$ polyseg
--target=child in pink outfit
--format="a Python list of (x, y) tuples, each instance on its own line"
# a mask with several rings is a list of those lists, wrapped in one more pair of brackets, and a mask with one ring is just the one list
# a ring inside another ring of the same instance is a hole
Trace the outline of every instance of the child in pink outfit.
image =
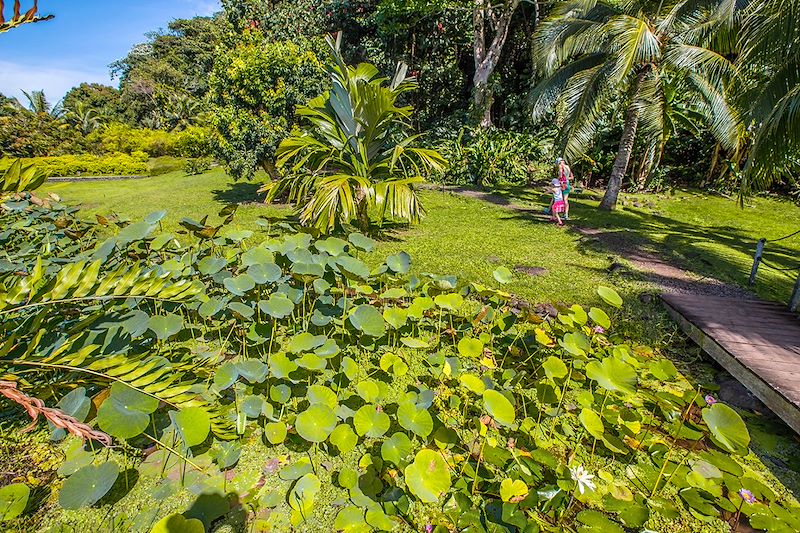
[(552, 220), (555, 220), (559, 226), (563, 226), (563, 222), (559, 214), (565, 212), (565, 202), (561, 183), (559, 179), (554, 178), (551, 183), (553, 188), (552, 187), (553, 197), (550, 206), (550, 212), (552, 215)]

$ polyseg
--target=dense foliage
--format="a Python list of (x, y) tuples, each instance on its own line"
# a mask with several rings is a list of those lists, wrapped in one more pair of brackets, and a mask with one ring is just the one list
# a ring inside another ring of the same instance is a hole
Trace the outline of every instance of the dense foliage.
[[(131, 155), (120, 153), (108, 156), (100, 157), (86, 154), (78, 156), (72, 155), (39, 158), (21, 161), (28, 164), (33, 164), (48, 177), (77, 176), (123, 176), (148, 175), (147, 163), (148, 157), (144, 152), (135, 152)], [(11, 166), (11, 159), (0, 159), (0, 172)]]
[[(68, 527), (75, 515), (68, 511), (102, 504), (108, 511), (94, 527), (164, 531), (167, 523), (202, 530), (240, 508), (254, 528), (341, 530), (486, 530), (544, 531), (563, 528), (610, 532), (631, 528), (692, 530), (700, 521), (740, 523), (778, 533), (798, 528), (797, 509), (784, 507), (785, 496), (766, 486), (741, 458), (750, 440), (739, 414), (688, 383), (657, 350), (632, 344), (615, 329), (622, 300), (611, 288), (598, 289), (608, 308), (563, 307), (555, 319), (544, 320), (501, 291), (447, 275), (410, 275), (411, 257), (399, 252), (372, 269), (357, 257), (375, 244), (361, 234), (315, 240), (309, 234), (228, 229), (236, 209), (226, 209), (216, 225), (184, 219), (184, 235), (157, 233), (163, 211), (137, 222), (103, 219), (84, 221), (56, 198), (12, 191), (0, 206), (1, 238), (7, 254), (0, 264), (1, 395), (33, 416), (50, 421), (53, 440), (65, 440), (66, 461), (58, 470), (62, 483), (38, 487), (19, 482), (3, 487), (1, 517), (20, 525), (28, 501), (56, 501), (63, 510), (56, 522)], [(104, 499), (115, 484), (124, 493), (147, 480), (155, 484), (157, 499), (190, 489), (198, 498), (189, 510), (176, 500), (159, 516), (152, 505), (136, 510)], [(254, 446), (269, 465), (247, 475), (237, 471), (237, 462)], [(510, 281), (512, 273), (502, 266), (493, 273), (499, 285)], [(5, 178), (3, 190), (22, 191), (18, 177)], [(278, 458), (288, 450), (296, 456), (290, 464)]]

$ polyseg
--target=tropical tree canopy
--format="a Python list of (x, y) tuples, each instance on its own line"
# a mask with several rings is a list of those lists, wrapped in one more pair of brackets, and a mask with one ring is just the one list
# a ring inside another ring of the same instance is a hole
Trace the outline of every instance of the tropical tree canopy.
[(546, 77), (533, 91), (533, 117), (538, 120), (555, 109), (561, 116), (557, 147), (569, 160), (583, 154), (594, 140), (598, 127), (618, 102), (625, 108), (625, 123), (619, 149), (602, 207), (613, 209), (639, 128), (646, 145), (662, 145), (670, 129), (670, 114), (667, 84), (679, 84), (682, 91), (692, 94), (693, 111), (703, 117), (714, 136), (725, 147), (734, 151), (739, 141), (740, 122), (736, 112), (725, 97), (726, 85), (734, 75), (736, 68), (719, 50), (714, 28), (724, 29), (733, 20), (736, 4), (732, 2), (634, 1), (624, 3), (570, 1), (560, 3), (536, 34), (535, 52), (538, 68)]
[(412, 109), (397, 102), (403, 94), (416, 88), (415, 78), (408, 76), (405, 64), (399, 64), (392, 79), (382, 77), (375, 66), (364, 62), (356, 67), (345, 65), (340, 52), (340, 42), (328, 38), (332, 61), (329, 69), (332, 85), (331, 90), (298, 109), (298, 114), (310, 124), (301, 132), (295, 133), (281, 143), (276, 154), (279, 167), (291, 164), (289, 176), (264, 185), (268, 202), (287, 190), (291, 199), (300, 209), (301, 221), (326, 233), (355, 219), (362, 229), (369, 225), (368, 208), (374, 207), (380, 220), (395, 218), (416, 222), (425, 213), (413, 185), (423, 181), (429, 171), (445, 169), (446, 161), (437, 151), (418, 146), (420, 135), (410, 134)]

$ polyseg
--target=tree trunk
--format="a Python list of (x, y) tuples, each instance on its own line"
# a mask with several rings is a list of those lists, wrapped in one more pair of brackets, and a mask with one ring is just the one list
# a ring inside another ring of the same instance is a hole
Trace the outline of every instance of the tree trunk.
[(367, 194), (362, 188), (358, 188), (355, 195), (356, 209), (356, 222), (359, 229), (365, 232), (369, 229), (370, 221), (368, 211), (369, 203)]
[(260, 163), (264, 171), (269, 175), (271, 180), (275, 181), (278, 177), (277, 169), (271, 161), (265, 160)]
[(645, 73), (641, 72), (637, 78), (632, 89), (632, 97), (626, 115), (623, 132), (618, 151), (604, 196), (599, 206), (600, 209), (609, 210), (615, 209), (622, 182), (627, 170), (636, 137), (640, 113), (640, 109), (637, 100), (641, 83)]
[[(492, 126), (491, 108), (493, 101), (493, 96), (489, 81), (499, 61), (502, 50), (508, 35), (511, 19), (521, 0), (505, 0), (501, 5), (495, 6), (490, 5), (492, 0), (474, 0), (473, 23), (473, 45), (475, 72), (473, 77), (475, 110), (479, 114), (481, 127), (487, 128)], [(488, 41), (486, 24), (487, 20), (491, 24), (492, 36), (491, 42)], [(494, 11), (500, 9), (500, 14)]]

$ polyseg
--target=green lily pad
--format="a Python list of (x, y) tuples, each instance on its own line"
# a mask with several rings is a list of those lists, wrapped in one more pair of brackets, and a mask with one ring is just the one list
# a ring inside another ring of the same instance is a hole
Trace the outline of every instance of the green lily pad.
[(280, 267), (274, 263), (268, 262), (266, 263), (253, 264), (247, 269), (247, 273), (253, 280), (257, 284), (263, 285), (264, 284), (273, 283), (280, 279), (283, 273)]
[(279, 478), (285, 481), (290, 481), (298, 479), (311, 472), (313, 472), (313, 466), (308, 456), (303, 456), (294, 462), (282, 468), (278, 474)]
[(260, 301), (258, 305), (260, 310), (270, 316), (276, 319), (282, 319), (292, 314), (295, 304), (285, 295), (281, 293), (277, 293), (271, 295), (267, 301)]
[(429, 449), (423, 449), (416, 454), (414, 462), (407, 466), (405, 470), (405, 480), (410, 492), (425, 503), (436, 503), (442, 495), (451, 488), (451, 476), (449, 467), (440, 453)]
[(586, 366), (586, 375), (591, 379), (597, 381), (600, 386), (611, 391), (619, 391), (628, 394), (633, 393), (638, 380), (637, 372), (632, 366), (614, 357), (606, 357), (601, 362), (595, 361), (590, 361)]
[[(86, 389), (83, 387), (78, 387), (67, 394), (58, 402), (57, 407), (66, 414), (73, 417), (80, 422), (84, 421), (88, 415), (91, 407), (91, 400), (86, 394)], [(48, 423), (51, 429), (51, 440), (57, 441), (63, 439), (66, 435), (66, 431), (61, 428), (56, 428), (52, 423)]]
[(566, 377), (568, 373), (567, 365), (560, 359), (550, 355), (544, 362), (542, 366), (548, 379), (552, 381)]
[(60, 506), (65, 509), (75, 510), (93, 505), (103, 497), (113, 486), (119, 474), (119, 469), (116, 463), (109, 461), (98, 466), (89, 465), (82, 468), (65, 480), (58, 497)]
[(0, 522), (2, 522), (15, 519), (23, 513), (27, 505), (30, 494), (30, 488), (25, 483), (13, 483), (0, 488)]
[(308, 473), (297, 481), (289, 494), (289, 503), (293, 511), (291, 520), (294, 525), (298, 525), (306, 520), (310, 515), (313, 510), (315, 498), (321, 487), (321, 483), (317, 476), (312, 473)]
[(717, 403), (707, 408), (702, 409), (702, 417), (708, 426), (712, 440), (716, 445), (729, 452), (743, 455), (747, 454), (750, 441), (750, 436), (747, 428), (744, 422), (738, 413), (728, 406), (721, 403)]
[(484, 345), (479, 339), (464, 337), (459, 341), (457, 346), (458, 348), (459, 354), (465, 357), (476, 359), (483, 355)]
[(412, 402), (401, 402), (397, 411), (397, 419), (401, 427), (423, 438), (427, 437), (433, 430), (433, 420), (428, 410), (419, 408)]
[(493, 272), (493, 276), (495, 280), (502, 284), (507, 284), (513, 282), (513, 274), (508, 268), (504, 266), (500, 266)]
[(274, 253), (261, 246), (257, 246), (248, 250), (241, 255), (241, 263), (243, 267), (249, 267), (255, 265), (274, 264), (275, 258)]
[(291, 373), (298, 369), (298, 365), (294, 362), (288, 359), (285, 353), (281, 352), (270, 354), (269, 363), (269, 369), (271, 374), (278, 379), (287, 379)]
[(596, 439), (602, 439), (605, 433), (605, 429), (601, 418), (596, 412), (588, 408), (583, 408), (579, 416), (580, 421), (589, 434)]
[(408, 319), (408, 315), (405, 309), (399, 308), (386, 308), (383, 312), (383, 317), (387, 323), (388, 323), (395, 329), (400, 329), (406, 324)]
[(357, 435), (373, 438), (378, 438), (385, 434), (388, 430), (390, 426), (390, 420), (387, 414), (379, 410), (376, 405), (368, 404), (363, 406), (357, 411), (353, 417), (353, 421)]
[(271, 444), (276, 445), (284, 442), (287, 435), (287, 428), (285, 423), (279, 421), (277, 422), (270, 422), (264, 425), (264, 432), (267, 439)]
[(319, 251), (327, 253), (332, 256), (336, 256), (344, 254), (348, 246), (348, 242), (335, 237), (329, 237), (325, 239), (318, 240), (314, 243), (314, 247)]
[(156, 399), (135, 390), (120, 382), (116, 382), (112, 385), (110, 394), (98, 409), (97, 418), (100, 429), (112, 436), (122, 439), (132, 438), (142, 433), (150, 423), (150, 416), (158, 407), (159, 401)]
[(369, 278), (370, 274), (370, 269), (364, 262), (351, 256), (344, 255), (336, 258), (335, 261), (341, 271), (349, 278), (359, 280), (365, 280)]
[(165, 315), (154, 315), (149, 318), (148, 327), (155, 334), (158, 339), (163, 341), (168, 339), (179, 332), (183, 329), (183, 321), (182, 317), (173, 313), (169, 313)]
[(602, 513), (592, 510), (584, 510), (577, 514), (577, 520), (585, 526), (578, 529), (582, 533), (624, 533), (623, 528), (618, 524), (612, 521)]
[(330, 442), (338, 448), (341, 453), (348, 453), (354, 449), (358, 441), (358, 437), (350, 426), (346, 424), (341, 424), (334, 429), (329, 438)]
[(325, 441), (336, 427), (336, 415), (328, 406), (321, 404), (312, 404), (308, 409), (297, 416), (295, 423), (295, 428), (298, 434), (304, 439), (313, 443), (319, 443)]
[(614, 289), (604, 286), (600, 286), (597, 290), (598, 295), (608, 304), (618, 308), (622, 307), (623, 302), (621, 297), (619, 295)]
[(601, 309), (595, 307), (591, 307), (588, 315), (592, 320), (593, 322), (603, 328), (607, 329), (611, 327), (611, 323), (610, 319), (606, 313)]
[(380, 389), (378, 385), (375, 381), (370, 379), (357, 383), (356, 390), (359, 396), (367, 403), (374, 403), (380, 398)]
[(203, 275), (211, 276), (221, 271), (227, 265), (227, 261), (222, 258), (213, 256), (209, 256), (200, 260), (197, 264), (198, 269)]
[(314, 354), (307, 353), (300, 358), (295, 361), (297, 365), (308, 370), (315, 371), (323, 371), (327, 366), (327, 360), (318, 356)]
[(362, 509), (353, 505), (344, 508), (338, 513), (334, 522), (334, 528), (336, 532), (347, 533), (369, 533), (373, 530), (367, 523), (365, 519), (365, 511)]
[(500, 493), (502, 501), (515, 503), (523, 499), (527, 496), (529, 490), (524, 481), (517, 479), (513, 480), (508, 477), (501, 482)]
[(308, 386), (306, 396), (310, 404), (322, 404), (327, 406), (334, 411), (338, 406), (338, 399), (336, 393), (328, 387), (321, 385), (315, 385)]
[(371, 252), (375, 248), (376, 244), (374, 240), (367, 237), (360, 233), (351, 233), (348, 238), (349, 242), (357, 248), (366, 252)]
[(478, 377), (472, 374), (466, 373), (459, 376), (459, 380), (462, 385), (463, 386), (475, 394), (482, 395), (486, 389), (486, 384)]
[(323, 345), (328, 338), (324, 335), (314, 335), (308, 332), (303, 332), (292, 337), (289, 342), (286, 350), (291, 353), (300, 353), (314, 350), (314, 349)]
[(411, 264), (411, 259), (410, 255), (403, 251), (396, 254), (388, 256), (386, 262), (387, 266), (394, 272), (400, 274), (406, 274), (409, 272)]
[(349, 317), (350, 322), (355, 328), (363, 333), (372, 337), (380, 337), (384, 335), (386, 330), (386, 324), (380, 312), (374, 307), (367, 305), (360, 305), (353, 310)]
[(237, 296), (244, 296), (246, 293), (254, 288), (256, 284), (254, 279), (249, 274), (241, 274), (234, 277), (226, 278), (223, 282), (224, 287), (233, 294)]
[(170, 416), (179, 434), (187, 447), (190, 447), (198, 445), (205, 441), (210, 431), (210, 417), (206, 410), (199, 407), (188, 407), (176, 412), (170, 412)]
[(444, 309), (455, 312), (463, 305), (464, 299), (460, 294), (454, 293), (450, 293), (448, 294), (443, 294), (437, 295), (434, 299), (435, 305)]
[(358, 376), (360, 367), (358, 365), (352, 358), (348, 357), (343, 357), (341, 364), (341, 369), (347, 378), (352, 381)]
[(205, 527), (202, 521), (195, 518), (186, 518), (181, 514), (173, 514), (163, 518), (153, 526), (150, 533), (205, 533)]
[(381, 444), (381, 456), (384, 460), (392, 463), (398, 466), (403, 466), (408, 463), (407, 459), (412, 453), (412, 444), (410, 439), (405, 433), (397, 432)]
[(483, 399), (484, 407), (491, 417), (500, 424), (506, 426), (512, 426), (515, 420), (515, 411), (513, 406), (509, 400), (502, 394), (492, 389), (489, 389), (483, 392)]

